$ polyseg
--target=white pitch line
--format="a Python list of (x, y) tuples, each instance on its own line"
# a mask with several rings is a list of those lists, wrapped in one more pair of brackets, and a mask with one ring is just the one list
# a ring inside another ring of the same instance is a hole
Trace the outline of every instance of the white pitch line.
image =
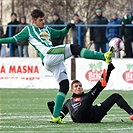
[[(27, 119), (34, 120), (34, 119), (38, 121), (41, 120), (49, 121), (51, 117), (51, 115), (46, 115), (42, 116), (43, 115), (39, 116), (4, 116), (0, 117), (1, 121), (2, 124), (2, 119), (4, 123), (4, 120), (8, 120), (11, 119), (9, 120), (13, 119), (11, 120), (16, 119)], [(66, 116), (65, 119), (67, 121), (72, 121), (70, 117), (68, 116)]]
[[(16, 129), (20, 128), (24, 129), (22, 128), (29, 129), (34, 128), (32, 129), (37, 128), (41, 128), (45, 127), (46, 129), (46, 125), (40, 125), (38, 126), (0, 126), (0, 128), (12, 128)], [(110, 131), (114, 131), (127, 130), (131, 130), (132, 129), (133, 131), (133, 127), (129, 127), (127, 128), (118, 128), (108, 129), (106, 129)], [(91, 131), (95, 131), (92, 129), (88, 130)], [(71, 132), (71, 130), (68, 131)], [(67, 131), (66, 129), (65, 131)], [(100, 131), (102, 131), (101, 129)], [(103, 131), (105, 131), (104, 129)], [(77, 130), (76, 132), (78, 132)], [(50, 129), (50, 131), (51, 131), (51, 130)], [(84, 131), (85, 131), (85, 130), (84, 129)], [(81, 131), (80, 130), (80, 132), (81, 132)]]
[[(39, 127), (37, 128), (46, 127), (41, 125), (36, 127), (21, 127), (23, 126), (19, 127), (12, 126), (12, 128), (16, 129), (21, 128), (23, 129), (24, 128), (30, 129), (33, 128), (33, 129)], [(74, 132), (78, 133), (81, 133), (81, 130), (75, 130), (77, 131), (73, 130), (75, 131), (67, 130), (63, 130), (63, 133), (69, 133), (67, 132), (72, 133), (76, 133)], [(45, 133), (59, 133), (59, 131), (54, 130), (53, 132), (52, 130), (46, 131), (45, 129)], [(100, 131), (99, 130), (95, 131), (93, 130), (89, 130), (89, 132), (95, 133), (96, 131), (96, 133)], [(82, 131), (82, 133), (88, 133), (88, 130), (84, 131), (86, 130)], [(106, 131), (104, 130), (100, 130), (101, 133), (104, 133)], [(28, 133), (26, 132), (31, 132), (31, 131), (22, 131), (24, 132)], [(5, 127), (9, 128), (7, 127), (11, 128), (8, 126), (3, 126)], [(32, 132), (36, 132), (37, 131), (33, 131)], [(1, 127), (1, 126), (0, 125), (0, 127)]]
[(29, 119), (42, 118), (47, 118), (51, 116), (3, 116), (1, 117), (0, 118), (1, 119), (15, 119), (19, 118), (24, 119)]
[(133, 131), (133, 127), (123, 128), (119, 127), (121, 128), (117, 128), (107, 129), (110, 131), (115, 131), (124, 130), (128, 130), (132, 129)]
[(38, 126), (0, 126), (0, 128), (11, 128), (15, 129), (22, 128), (22, 129), (25, 128), (29, 129), (34, 128), (39, 128), (46, 127), (44, 125), (40, 125)]

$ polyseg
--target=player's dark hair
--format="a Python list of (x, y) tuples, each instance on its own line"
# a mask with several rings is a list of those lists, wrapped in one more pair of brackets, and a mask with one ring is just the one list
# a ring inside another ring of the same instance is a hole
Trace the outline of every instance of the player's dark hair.
[(78, 80), (73, 80), (71, 84), (71, 89), (73, 89), (73, 84), (78, 83), (82, 83)]
[(41, 10), (37, 9), (36, 9), (32, 11), (31, 14), (32, 18), (35, 18), (44, 17), (45, 15)]

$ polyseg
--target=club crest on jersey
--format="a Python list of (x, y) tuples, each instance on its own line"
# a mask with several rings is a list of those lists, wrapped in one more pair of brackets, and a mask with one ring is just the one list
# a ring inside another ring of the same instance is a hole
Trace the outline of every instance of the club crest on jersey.
[(40, 35), (41, 38), (48, 40), (49, 38), (49, 34), (46, 32), (41, 32)]
[(81, 97), (77, 97), (73, 98), (74, 103), (75, 102), (77, 102), (81, 101)]

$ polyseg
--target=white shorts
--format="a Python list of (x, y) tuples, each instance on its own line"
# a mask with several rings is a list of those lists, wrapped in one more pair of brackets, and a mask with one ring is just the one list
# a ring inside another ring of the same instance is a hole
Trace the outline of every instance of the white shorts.
[(67, 45), (60, 45), (55, 47), (51, 47), (51, 49), (49, 50), (44, 58), (43, 63), (44, 63), (44, 67), (48, 70), (52, 72), (57, 81), (60, 82), (65, 79), (68, 79), (65, 66), (64, 64), (64, 60), (72, 56), (72, 54), (70, 48), (70, 44), (65, 44)]

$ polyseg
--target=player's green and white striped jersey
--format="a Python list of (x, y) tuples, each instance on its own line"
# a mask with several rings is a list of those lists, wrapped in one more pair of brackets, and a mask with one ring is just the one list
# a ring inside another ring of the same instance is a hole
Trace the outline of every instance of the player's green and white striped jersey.
[(33, 25), (29, 25), (27, 26), (19, 33), (12, 37), (16, 40), (16, 42), (22, 41), (20, 40), (28, 39), (30, 44), (33, 46), (38, 53), (41, 58), (43, 59), (47, 52), (50, 48), (51, 46), (52, 48), (52, 43), (51, 38), (57, 38), (63, 36), (64, 36), (68, 33), (68, 29), (65, 28), (61, 30), (56, 30), (50, 27), (46, 26), (45, 27), (41, 29)]

